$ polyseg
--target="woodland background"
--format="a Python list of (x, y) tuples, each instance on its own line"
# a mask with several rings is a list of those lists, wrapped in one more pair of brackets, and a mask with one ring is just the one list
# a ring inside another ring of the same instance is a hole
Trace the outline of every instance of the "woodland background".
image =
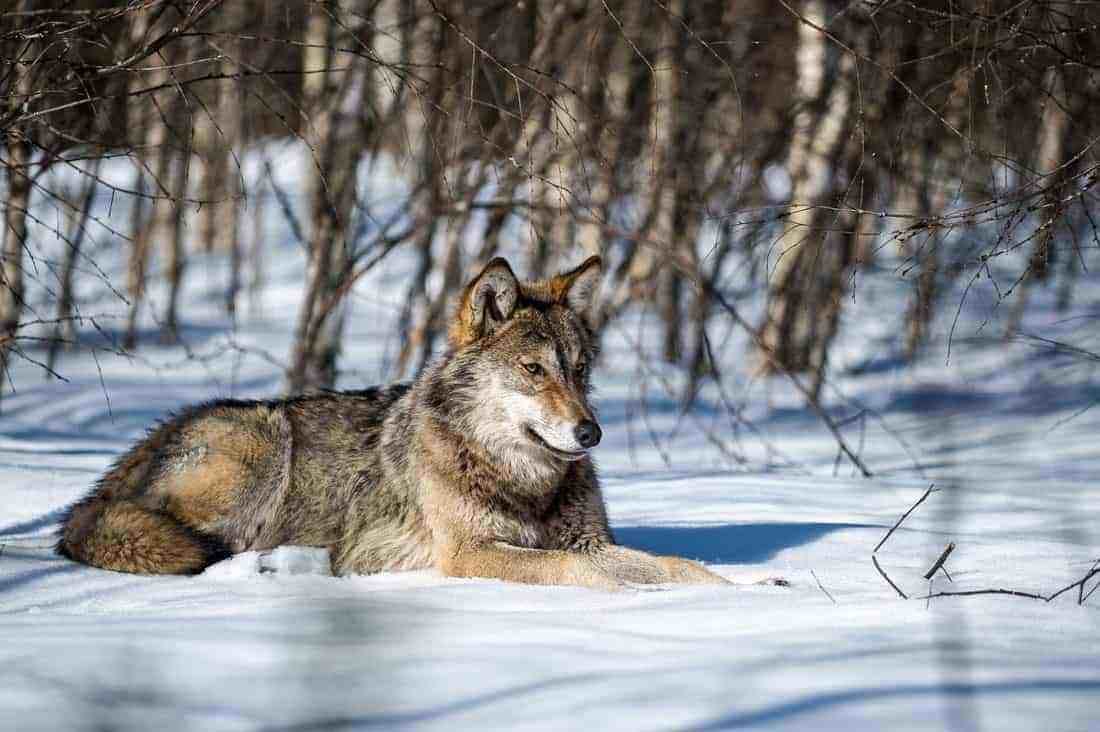
[[(213, 252), (229, 258), (228, 276), (217, 285), (231, 324), (261, 307), (269, 245), (261, 232), (264, 219), (284, 216), (309, 260), (290, 354), (278, 354), (290, 393), (336, 383), (351, 285), (393, 252), (405, 249), (418, 261), (400, 320), (394, 376), (409, 376), (439, 348), (450, 297), (472, 270), (499, 251), (518, 255), (517, 270), (540, 276), (600, 252), (610, 265), (599, 316), (605, 325), (635, 307), (660, 320), (660, 357), (683, 374), (682, 398), (688, 403), (715, 374), (707, 331), (721, 322), (751, 331), (754, 368), (789, 375), (812, 404), (829, 377), (829, 349), (864, 270), (886, 266), (908, 291), (903, 353), (919, 354), (934, 314), (966, 304), (943, 295), (961, 282), (994, 279), (1004, 337), (1012, 338), (1036, 288), (1050, 288), (1064, 307), (1097, 254), (1100, 4), (1075, 0), (834, 1), (830, 0), (477, 2), (376, 0), (271, 3), (242, 0), (23, 1), (6, 3), (0, 26), (0, 121), (4, 219), (0, 284), (0, 369), (23, 357), (58, 375), (65, 349), (93, 347), (126, 354), (180, 336), (182, 291), (204, 281), (192, 262)], [(278, 183), (266, 152), (280, 139), (306, 146), (311, 163), (294, 190)], [(403, 200), (380, 205), (362, 185), (362, 172), (386, 161), (403, 181)], [(125, 303), (127, 322), (105, 324), (81, 300), (88, 287)], [(108, 249), (126, 258), (125, 281), (116, 281), (95, 264)], [(767, 305), (759, 317), (742, 315), (738, 303), (764, 291)], [(165, 283), (168, 296), (153, 304), (146, 295), (152, 283)], [(126, 181), (100, 172), (126, 162)]]

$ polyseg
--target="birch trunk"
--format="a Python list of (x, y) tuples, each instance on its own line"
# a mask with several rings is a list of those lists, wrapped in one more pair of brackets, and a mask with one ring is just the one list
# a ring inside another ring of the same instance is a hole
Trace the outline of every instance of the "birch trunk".
[[(635, 164), (640, 199), (643, 203), (643, 217), (636, 229), (637, 235), (631, 243), (623, 264), (619, 270), (618, 282), (609, 304), (611, 312), (617, 312), (629, 302), (639, 299), (651, 300), (656, 293), (658, 267), (664, 257), (671, 253), (676, 237), (674, 222), (676, 203), (676, 186), (674, 170), (678, 137), (680, 86), (682, 82), (679, 63), (682, 46), (677, 42), (676, 29), (666, 15), (657, 16), (658, 9), (652, 8), (653, 15), (645, 17), (651, 23), (660, 23), (653, 31), (658, 51), (647, 68), (650, 78), (648, 109), (638, 116), (646, 121), (647, 135), (643, 153)], [(679, 15), (683, 5), (682, 1), (671, 4), (667, 12)]]
[(361, 63), (337, 57), (334, 50), (343, 31), (356, 32), (369, 25), (369, 11), (357, 4), (349, 16), (356, 19), (350, 29), (346, 18), (334, 19), (335, 10), (323, 8), (311, 12), (305, 36), (303, 93), (305, 116), (302, 131), (319, 155), (308, 180), (312, 227), (308, 243), (307, 291), (300, 309), (286, 390), (293, 394), (316, 388), (330, 388), (335, 384), (346, 310), (341, 288), (350, 268), (350, 258), (346, 238), (355, 200), (355, 175), (364, 146), (358, 121), (367, 91)]
[[(10, 355), (14, 346), (23, 309), (25, 289), (23, 259), (27, 244), (27, 214), (31, 201), (32, 181), (30, 176), (31, 148), (24, 138), (25, 130), (13, 129), (7, 135), (5, 170), (7, 178), (7, 197), (3, 211), (3, 231), (0, 237), (0, 309), (0, 396), (9, 380), (8, 367)], [(11, 95), (12, 104), (19, 104), (33, 92), (33, 67), (25, 62), (34, 52), (35, 45), (28, 44), (22, 47), (23, 57), (16, 61), (14, 88), (15, 93)], [(18, 6), (19, 11), (27, 11), (31, 5), (27, 0), (23, 0)]]
[(1070, 102), (1066, 97), (1065, 82), (1062, 69), (1055, 67), (1048, 70), (1043, 85), (1046, 92), (1041, 117), (1039, 142), (1034, 167), (1038, 177), (1036, 184), (1045, 187), (1043, 217), (1035, 234), (1028, 266), (1017, 287), (1016, 298), (1005, 329), (1005, 338), (1011, 338), (1017, 333), (1029, 300), (1033, 282), (1046, 280), (1054, 249), (1052, 245), (1056, 229), (1061, 221), (1064, 208), (1062, 197), (1065, 182), (1069, 177), (1064, 173), (1070, 162), (1065, 154), (1065, 144), (1070, 118), (1066, 108)]
[(83, 243), (87, 233), (87, 225), (98, 184), (98, 178), (103, 158), (98, 156), (93, 162), (80, 196), (78, 212), (74, 216), (66, 238), (66, 249), (63, 261), (55, 324), (49, 346), (47, 361), (48, 372), (52, 372), (56, 364), (60, 349), (73, 343), (76, 337), (76, 329), (72, 321), (75, 302), (74, 292), (76, 264), (81, 255)]
[[(832, 164), (845, 142), (846, 122), (852, 102), (852, 84), (848, 76), (855, 65), (851, 55), (845, 52), (841, 59), (836, 77), (826, 86), (827, 38), (809, 23), (800, 23), (798, 30), (799, 45), (796, 57), (798, 76), (796, 95), (799, 108), (796, 114), (787, 167), (792, 186), (790, 206), (783, 231), (773, 247), (777, 258), (769, 276), (769, 293), (766, 319), (761, 330), (761, 347), (772, 357), (763, 362), (766, 370), (802, 371), (812, 367), (812, 352), (819, 334), (815, 301), (819, 299), (821, 284), (818, 278), (825, 248), (824, 218), (819, 207), (828, 203), (832, 190)], [(803, 7), (802, 15), (815, 26), (824, 27), (826, 23), (824, 0), (808, 0)]]
[[(130, 141), (131, 149), (130, 155), (135, 167), (135, 190), (139, 191), (131, 213), (131, 232), (132, 238), (127, 277), (129, 305), (123, 349), (132, 349), (137, 345), (139, 317), (145, 304), (149, 260), (153, 241), (164, 240), (163, 230), (171, 213), (171, 205), (165, 185), (171, 165), (171, 152), (168, 148), (170, 111), (175, 90), (170, 89), (147, 94), (142, 99), (142, 105), (128, 105), (129, 120), (126, 128), (137, 133)], [(144, 62), (141, 69), (128, 82), (128, 90), (168, 83), (167, 77), (162, 56), (155, 54)], [(151, 9), (134, 11), (131, 32), (131, 46), (140, 48), (155, 31), (150, 24)], [(167, 22), (163, 15), (155, 26), (158, 31)]]

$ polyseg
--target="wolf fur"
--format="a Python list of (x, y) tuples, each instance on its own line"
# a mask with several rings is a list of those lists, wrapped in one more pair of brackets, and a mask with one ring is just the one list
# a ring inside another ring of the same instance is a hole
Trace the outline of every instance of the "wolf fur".
[(91, 493), (68, 510), (57, 547), (64, 556), (105, 569), (138, 573), (196, 573), (230, 554), (290, 544), (329, 547), (333, 572), (338, 575), (435, 567), (447, 576), (495, 578), (515, 582), (616, 588), (633, 583), (722, 583), (727, 581), (691, 560), (649, 554), (615, 545), (589, 450), (600, 439), (589, 395), (589, 367), (597, 355), (590, 314), (602, 268), (597, 256), (573, 270), (544, 281), (519, 282), (506, 261), (497, 257), (465, 287), (448, 331), (448, 351), (409, 384), (267, 401), (218, 401), (188, 409), (152, 429), (100, 479)]

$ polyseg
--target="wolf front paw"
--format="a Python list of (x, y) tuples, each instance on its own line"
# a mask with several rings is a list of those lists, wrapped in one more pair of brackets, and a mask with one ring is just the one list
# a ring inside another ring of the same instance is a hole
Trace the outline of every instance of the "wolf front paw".
[(666, 556), (658, 558), (668, 578), (663, 581), (688, 584), (733, 584), (728, 580), (707, 569), (697, 562), (677, 557)]
[(610, 578), (618, 584), (628, 586), (672, 584), (733, 584), (724, 578), (708, 570), (697, 562), (673, 556), (657, 556), (629, 548), (611, 545), (601, 547), (587, 557), (601, 577)]
[(604, 563), (596, 562), (586, 557), (584, 561), (577, 566), (565, 583), (613, 592), (629, 589), (631, 579), (616, 572)]

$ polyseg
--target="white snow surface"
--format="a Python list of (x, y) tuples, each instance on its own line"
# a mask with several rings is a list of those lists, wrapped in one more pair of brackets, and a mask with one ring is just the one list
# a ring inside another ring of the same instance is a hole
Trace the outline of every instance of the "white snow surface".
[[(949, 299), (927, 353), (911, 368), (896, 358), (907, 286), (888, 267), (855, 283), (825, 396), (831, 415), (845, 421), (841, 431), (876, 475), (862, 479), (837, 452), (835, 441), (784, 380), (755, 377), (743, 333), (711, 332), (725, 364), (726, 402), (712, 384), (687, 415), (661, 385), (676, 376), (639, 363), (635, 352), (658, 340), (642, 317), (625, 319), (608, 333), (596, 380), (605, 440), (597, 451), (613, 528), (626, 545), (701, 559), (737, 586), (670, 586), (618, 592), (448, 579), (432, 571), (333, 578), (323, 550), (293, 547), (236, 556), (195, 577), (141, 577), (98, 570), (67, 561), (51, 552), (59, 514), (153, 421), (186, 404), (220, 396), (255, 397), (278, 394), (280, 373), (266, 355), (284, 358), (303, 278), (302, 253), (273, 213), (270, 235), (281, 243), (267, 263), (264, 297), (233, 331), (219, 311), (224, 262), (212, 256), (190, 272), (183, 346), (146, 345), (133, 359), (87, 350), (65, 356), (58, 369), (68, 382), (46, 381), (33, 363), (15, 363), (0, 425), (0, 730), (592, 729), (1088, 730), (1100, 727), (1100, 592), (1080, 606), (1074, 590), (1050, 603), (1001, 595), (915, 599), (930, 589), (922, 576), (949, 541), (957, 546), (932, 590), (1000, 588), (1049, 593), (1082, 577), (1099, 556), (1100, 409), (1087, 410), (1100, 396), (1093, 361), (1024, 338), (1006, 345), (994, 336), (1001, 314), (976, 287), (955, 331), (949, 365), (946, 347), (959, 292)], [(356, 388), (385, 376), (395, 348), (394, 324), (410, 263), (396, 257), (358, 284), (354, 295), (341, 386)], [(1095, 349), (1100, 289), (1083, 282), (1070, 314), (1056, 313), (1041, 289), (1023, 331)], [(913, 513), (876, 556), (910, 600), (903, 600), (876, 574), (870, 552), (895, 521), (934, 481), (940, 489)], [(91, 290), (82, 301), (109, 334), (123, 306)], [(789, 588), (750, 583), (777, 574), (792, 582)], [(727, 405), (755, 427), (734, 427)]]

